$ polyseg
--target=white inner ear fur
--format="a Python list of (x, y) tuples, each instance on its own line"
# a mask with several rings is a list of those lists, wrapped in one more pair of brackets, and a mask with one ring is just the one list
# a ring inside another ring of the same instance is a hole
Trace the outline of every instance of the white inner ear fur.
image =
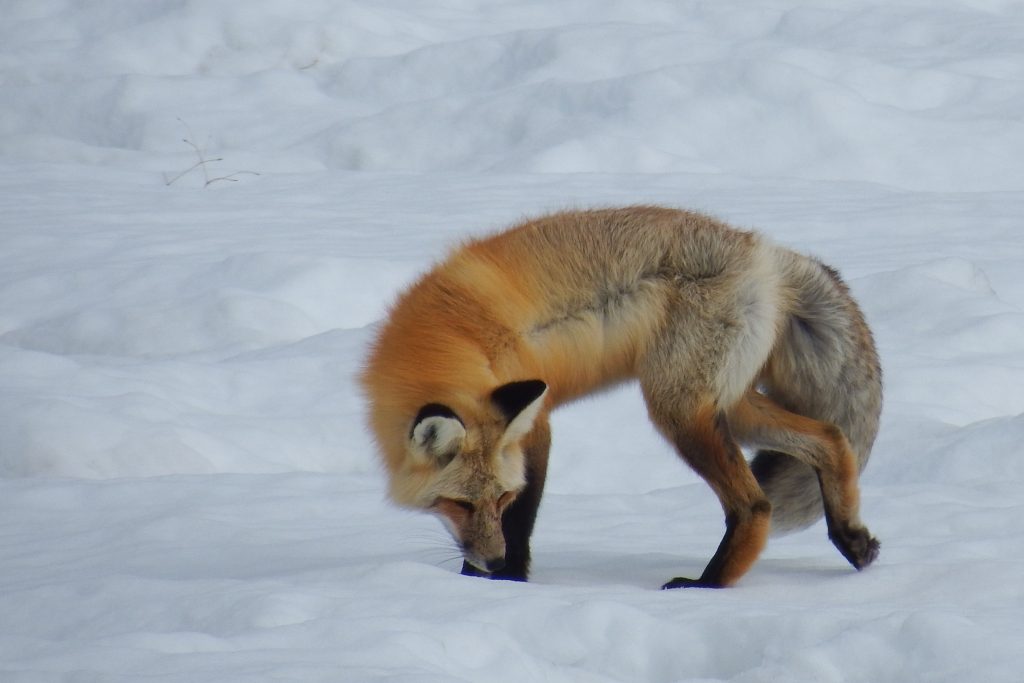
[(441, 461), (445, 465), (461, 446), (466, 434), (465, 428), (459, 420), (449, 417), (433, 416), (424, 419), (415, 425), (412, 435), (411, 444), (412, 452), (424, 460)]
[(524, 408), (509, 424), (502, 439), (503, 443), (507, 444), (517, 441), (531, 430), (534, 422), (542, 407), (548, 390), (545, 388), (543, 392), (533, 401)]

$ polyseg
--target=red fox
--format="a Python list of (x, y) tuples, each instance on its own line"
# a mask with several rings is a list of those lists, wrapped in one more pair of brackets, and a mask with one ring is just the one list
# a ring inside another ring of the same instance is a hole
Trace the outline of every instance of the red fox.
[[(673, 578), (664, 587), (722, 587), (734, 584), (754, 564), (771, 531), (789, 531), (808, 526), (825, 514), (829, 539), (855, 568), (862, 569), (876, 559), (880, 545), (860, 521), (858, 479), (877, 433), (881, 404), (881, 370), (871, 333), (847, 287), (832, 268), (702, 214), (666, 208), (641, 207), (563, 212), (529, 221), (490, 237), (468, 242), (405, 291), (394, 304), (369, 353), (361, 378), (369, 406), (369, 423), (388, 473), (390, 497), (398, 504), (437, 513), (463, 551), (463, 574), (524, 581), (530, 568), (530, 540), (545, 481), (550, 441), (549, 412), (559, 405), (626, 380), (638, 380), (653, 424), (715, 492), (724, 510), (726, 531), (700, 578)], [(759, 449), (749, 465), (739, 446)]]

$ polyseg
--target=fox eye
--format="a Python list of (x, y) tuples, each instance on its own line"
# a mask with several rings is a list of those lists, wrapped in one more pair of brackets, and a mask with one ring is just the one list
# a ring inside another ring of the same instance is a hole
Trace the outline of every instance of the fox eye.
[(448, 502), (456, 506), (464, 511), (468, 513), (474, 513), (476, 508), (474, 504), (466, 500), (454, 499), (444, 499)]
[(499, 510), (503, 509), (510, 504), (511, 504), (518, 494), (518, 491), (507, 491), (499, 498), (498, 502), (498, 506)]

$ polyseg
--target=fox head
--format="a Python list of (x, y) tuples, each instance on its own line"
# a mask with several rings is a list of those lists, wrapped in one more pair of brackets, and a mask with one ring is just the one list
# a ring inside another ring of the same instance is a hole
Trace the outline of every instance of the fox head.
[(422, 405), (409, 430), (406, 447), (409, 477), (404, 481), (415, 489), (397, 492), (393, 482), (392, 493), (394, 497), (406, 496), (405, 503), (437, 514), (453, 536), (467, 562), (485, 572), (497, 571), (504, 565), (505, 541), (502, 530), (502, 514), (525, 486), (525, 460), (520, 444), (542, 409), (547, 388), (540, 379), (507, 383), (496, 388), (478, 405), (464, 407), (461, 414), (451, 407), (440, 403)]

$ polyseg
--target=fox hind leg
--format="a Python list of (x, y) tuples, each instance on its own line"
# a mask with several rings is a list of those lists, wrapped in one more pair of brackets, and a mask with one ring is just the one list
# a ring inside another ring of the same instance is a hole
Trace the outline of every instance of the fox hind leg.
[(741, 443), (788, 455), (811, 466), (817, 473), (829, 537), (843, 556), (858, 570), (870, 565), (878, 556), (880, 544), (859, 520), (858, 462), (846, 438), (838, 427), (787, 411), (768, 397), (751, 390), (729, 414), (729, 421), (734, 433)]

